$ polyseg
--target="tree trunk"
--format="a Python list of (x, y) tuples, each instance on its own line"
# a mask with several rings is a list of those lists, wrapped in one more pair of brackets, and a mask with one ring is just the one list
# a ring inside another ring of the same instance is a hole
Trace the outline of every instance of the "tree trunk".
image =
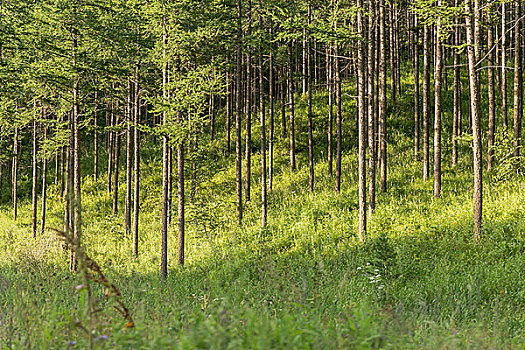
[(374, 0), (368, 0), (368, 3), (370, 15), (368, 17), (368, 63), (367, 69), (368, 81), (368, 139), (369, 161), (369, 192), (368, 203), (369, 217), (373, 214), (375, 207), (376, 158), (375, 149), (375, 131), (376, 117), (374, 98), (375, 86), (376, 82), (374, 73), (376, 68), (374, 59), (373, 59), (376, 48), (375, 41), (375, 34), (374, 32), (375, 22), (374, 22), (376, 13), (375, 11)]
[(98, 161), (98, 92), (99, 91), (95, 90), (94, 95), (94, 109), (93, 114), (94, 112), (94, 146), (94, 177), (96, 181), (98, 178), (98, 166), (99, 168)]
[[(169, 179), (168, 166), (168, 157), (169, 153), (168, 138), (166, 134), (163, 135), (162, 180), (162, 202), (161, 225), (161, 280), (165, 281), (167, 277), (167, 246), (168, 216), (168, 183)], [(163, 36), (163, 59), (164, 61), (162, 73), (163, 93), (163, 99), (166, 103), (168, 99), (167, 81), (168, 77), (168, 65), (166, 57), (167, 43), (167, 34), (165, 18), (164, 17), (162, 22)], [(167, 113), (164, 111), (162, 123), (167, 126)]]
[(358, 83), (357, 85), (358, 95), (358, 179), (359, 213), (359, 240), (364, 242), (366, 234), (366, 210), (367, 206), (366, 201), (366, 144), (367, 140), (366, 135), (366, 130), (367, 126), (366, 121), (365, 82), (365, 69), (364, 64), (365, 48), (363, 42), (365, 39), (365, 32), (363, 14), (364, 9), (363, 4), (363, 0), (357, 0), (357, 4), (358, 8), (357, 17), (358, 34), (362, 40), (358, 40), (358, 46), (357, 50), (358, 58)]
[[(436, 27), (436, 46), (435, 44), (436, 51), (435, 55), (434, 84), (434, 150), (434, 197), (438, 198), (441, 194), (441, 114), (442, 110), (441, 103), (442, 77), (443, 62), (442, 61), (442, 49), (440, 31), (441, 33), (441, 19), (438, 19)], [(437, 4), (441, 7), (441, 0), (438, 0)]]
[[(40, 235), (43, 236), (45, 230), (46, 214), (47, 187), (47, 172), (48, 166), (47, 155), (44, 151), (42, 162), (42, 187), (41, 191), (42, 191), (41, 214), (41, 220)], [(48, 135), (48, 131), (47, 126), (44, 126), (44, 132), (43, 137), (44, 141), (46, 140)]]
[(136, 64), (135, 71), (135, 88), (134, 95), (135, 99), (134, 104), (134, 125), (133, 129), (134, 157), (134, 179), (133, 202), (133, 255), (136, 259), (138, 257), (139, 229), (139, 214), (140, 204), (139, 200), (140, 182), (140, 132), (138, 126), (141, 122), (141, 110), (139, 90), (139, 66)]
[(505, 133), (508, 129), (507, 113), (507, 104), (506, 81), (506, 25), (506, 2), (502, 1), (501, 6), (501, 87), (501, 106), (502, 122), (503, 130)]
[(35, 114), (32, 125), (33, 132), (32, 143), (32, 205), (32, 234), (33, 238), (36, 238), (37, 222), (37, 174), (38, 170), (37, 151), (37, 123), (36, 112), (37, 106), (35, 100), (34, 107), (34, 114)]
[[(307, 57), (307, 82), (308, 94), (307, 109), (308, 117), (307, 115), (308, 131), (308, 145), (309, 167), (309, 188), (310, 192), (314, 192), (314, 177), (313, 140), (312, 108), (312, 58), (311, 45), (310, 34), (309, 30), (306, 31), (307, 37), (307, 51), (306, 49)], [(310, 0), (308, 0), (308, 26), (310, 26), (311, 18), (311, 7)]]
[(487, 172), (491, 172), (493, 165), (493, 154), (494, 152), (493, 147), (495, 139), (495, 98), (494, 75), (494, 66), (495, 50), (491, 50), (494, 43), (493, 27), (490, 18), (490, 6), (487, 13), (487, 48), (490, 50), (487, 57), (487, 62), (488, 66), (487, 70), (488, 90), (488, 112), (489, 116), (488, 125), (488, 153)]
[[(112, 191), (113, 164), (116, 133), (112, 131), (108, 131), (108, 169), (107, 188), (108, 194), (111, 195)], [(109, 126), (111, 127), (115, 125), (115, 119), (116, 117), (114, 111), (114, 106), (113, 102), (108, 103), (108, 107), (111, 111), (110, 112)]]
[(330, 42), (326, 50), (326, 72), (328, 91), (328, 120), (327, 143), (327, 150), (328, 172), (328, 176), (331, 177), (333, 173), (333, 139), (333, 93), (334, 89), (333, 84), (333, 42)]
[(13, 146), (12, 170), (12, 194), (13, 216), (13, 220), (17, 221), (17, 192), (18, 162), (18, 147), (19, 139), (18, 141), (19, 132), (19, 128), (15, 127)]
[(287, 75), (288, 83), (289, 107), (289, 142), (290, 164), (290, 169), (292, 172), (296, 170), (295, 147), (295, 127), (294, 92), (294, 88), (292, 62), (292, 46), (291, 42), (288, 46), (288, 54), (289, 58), (288, 63), (288, 77)]
[(427, 181), (429, 174), (429, 145), (430, 103), (430, 42), (430, 30), (429, 26), (425, 24), (423, 37), (424, 45), (423, 52), (424, 50), (423, 61), (423, 181)]
[[(246, 104), (245, 147), (245, 199), (247, 203), (251, 200), (251, 124), (252, 102), (252, 63), (250, 48), (248, 47), (246, 54), (246, 94), (245, 92)], [(247, 37), (251, 37), (252, 33), (251, 22), (252, 24), (252, 11), (251, 0), (247, 0), (247, 34), (246, 32)]]
[(238, 225), (242, 225), (242, 211), (243, 207), (242, 194), (242, 171), (241, 160), (242, 160), (241, 135), (242, 91), (241, 73), (242, 67), (242, 24), (241, 20), (242, 16), (242, 5), (241, 0), (237, 0), (237, 23), (236, 56), (236, 118), (235, 122), (236, 132), (236, 184), (237, 206), (237, 221)]
[[(178, 261), (179, 265), (183, 266), (185, 258), (184, 250), (185, 244), (185, 204), (184, 181), (184, 145), (183, 141), (179, 141), (177, 148), (177, 171), (178, 177), (177, 181), (178, 199)], [(182, 118), (179, 112), (177, 116), (177, 122), (182, 125)]]
[(420, 150), (420, 112), (419, 114), (420, 105), (419, 98), (420, 100), (419, 91), (419, 47), (418, 43), (419, 41), (417, 15), (418, 14), (414, 13), (413, 18), (414, 23), (413, 42), (413, 60), (414, 82), (414, 158), (416, 162), (419, 156)]
[(115, 217), (118, 213), (118, 202), (119, 180), (119, 171), (121, 140), (121, 135), (117, 132), (115, 136), (114, 158), (113, 163), (114, 168), (113, 171), (113, 214)]
[[(273, 56), (271, 51), (269, 57), (269, 142), (268, 157), (269, 161), (268, 168), (268, 186), (270, 192), (273, 188), (274, 156), (274, 93), (274, 77)], [(270, 41), (272, 37), (272, 29), (270, 26)]]
[[(457, 142), (456, 138), (460, 135), (461, 131), (461, 87), (460, 64), (460, 58), (459, 53), (457, 47), (454, 50), (454, 78), (453, 97), (453, 121), (452, 144), (452, 166), (455, 166), (457, 163), (458, 149), (457, 151)], [(460, 38), (460, 31), (459, 18), (456, 17), (455, 21), (454, 38), (454, 45), (457, 46), (461, 45)], [(455, 0), (455, 6), (458, 7), (458, 0)]]
[[(515, 18), (516, 20), (514, 36), (514, 86), (513, 90), (514, 94), (513, 107), (514, 111), (513, 116), (513, 136), (514, 156), (516, 160), (519, 156), (520, 152), (519, 148), (521, 135), (522, 97), (523, 93), (522, 82), (521, 51), (521, 2), (515, 2)], [(517, 164), (515, 164), (516, 168)]]
[(386, 184), (387, 178), (387, 153), (386, 130), (386, 54), (387, 50), (386, 43), (385, 8), (384, 0), (380, 0), (380, 11), (379, 16), (380, 26), (380, 49), (379, 72), (379, 151), (380, 155), (379, 159), (380, 165), (380, 177), (381, 193), (386, 192), (387, 188)]
[[(261, 226), (266, 228), (267, 218), (267, 184), (266, 161), (266, 129), (264, 97), (264, 71), (263, 66), (262, 45), (259, 43), (258, 52), (259, 84), (259, 104), (261, 141), (261, 204), (262, 208), (261, 217)], [(262, 31), (263, 29), (262, 16), (260, 11), (259, 13), (259, 30)], [(259, 0), (259, 7), (262, 12), (262, 0)]]
[[(482, 226), (482, 152), (479, 101), (478, 76), (475, 66), (476, 62), (475, 45), (480, 43), (476, 43), (473, 34), (471, 0), (465, 0), (465, 7), (466, 37), (467, 50), (470, 98), (470, 105), (472, 117), (473, 135), (473, 158), (474, 180), (474, 239), (479, 242)], [(474, 13), (474, 28), (479, 27), (479, 12)], [(475, 9), (479, 11), (479, 0), (474, 0), (476, 4)]]
[(131, 223), (132, 189), (132, 168), (133, 146), (133, 139), (131, 123), (132, 123), (133, 107), (133, 86), (130, 79), (128, 79), (128, 96), (126, 118), (126, 194), (125, 201), (124, 220), (124, 224), (126, 231), (126, 235), (131, 234)]

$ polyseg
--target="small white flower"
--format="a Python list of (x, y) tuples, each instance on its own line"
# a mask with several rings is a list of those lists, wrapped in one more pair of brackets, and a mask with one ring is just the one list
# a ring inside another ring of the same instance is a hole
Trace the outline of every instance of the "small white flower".
[(380, 270), (379, 269), (375, 269), (374, 272), (379, 272)]
[(361, 267), (357, 267), (357, 270), (361, 270), (363, 268)]
[(379, 289), (383, 289), (384, 287), (384, 285), (381, 285), (377, 288)]
[(369, 266), (370, 264), (368, 261), (366, 265)]
[(374, 277), (376, 278), (380, 278), (381, 276), (382, 275), (378, 274)]

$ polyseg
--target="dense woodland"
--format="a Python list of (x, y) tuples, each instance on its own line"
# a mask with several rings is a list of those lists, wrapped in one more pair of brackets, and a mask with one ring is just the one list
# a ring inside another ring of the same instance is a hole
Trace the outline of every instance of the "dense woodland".
[[(307, 226), (317, 232), (330, 223), (330, 207), (353, 212), (341, 231), (346, 245), (365, 249), (355, 256), (381, 255), (377, 267), (382, 274), (396, 276), (387, 265), (393, 258), (387, 221), (395, 221), (395, 213), (385, 214), (386, 208), (421, 203), (421, 188), (429, 207), (449, 202), (452, 211), (465, 212), (460, 230), (465, 237), (436, 238), (463, 243), (467, 252), (495, 248), (486, 242), (494, 238), (494, 222), (508, 209), (523, 208), (520, 200), (496, 215), (492, 199), (519, 194), (512, 188), (523, 175), (522, 140), (525, 3), (520, 1), (444, 0), (303, 0), (299, 1), (239, 0), (168, 1), (116, 0), (43, 1), (5, 0), (0, 3), (0, 203), (7, 223), (3, 240), (25, 240), (36, 247), (46, 237), (59, 247), (57, 264), (63, 269), (67, 253), (70, 268), (91, 301), (93, 284), (103, 286), (107, 298), (113, 298), (129, 329), (136, 324), (121, 292), (105, 276), (99, 264), (111, 270), (115, 264), (132, 274), (144, 269), (139, 263), (152, 257), (153, 275), (160, 275), (158, 290), (168, 290), (172, 271), (178, 279), (188, 269), (199, 269), (198, 251), (209, 242), (213, 259), (224, 260), (228, 253), (216, 247), (243, 246), (242, 232), (257, 232), (257, 254), (279, 254), (286, 247), (274, 247), (266, 238), (288, 229), (282, 218), (294, 211), (285, 204), (300, 195), (300, 202), (316, 203), (317, 198), (331, 198), (324, 211), (315, 209)], [(77, 321), (92, 347), (96, 346), (94, 307), (88, 300), (85, 321)], [(387, 319), (398, 311), (381, 283), (379, 298)], [(1, 346), (37, 346), (19, 332), (17, 343), (0, 331)], [(307, 341), (306, 347), (351, 347), (342, 337), (338, 343)], [(380, 335), (363, 348), (398, 347)], [(104, 254), (103, 245), (119, 246), (119, 257)], [(237, 232), (222, 246), (218, 241), (219, 232)], [(290, 347), (289, 343), (269, 343), (242, 347)], [(484, 187), (489, 186), (489, 213), (484, 208)], [(470, 345), (465, 339), (464, 347), (480, 348), (496, 343)], [(466, 196), (457, 194), (458, 187), (469, 187)], [(486, 293), (495, 310), (503, 307)], [(215, 347), (189, 342), (179, 346)], [(521, 241), (511, 250), (517, 254), (523, 249)], [(28, 234), (16, 238), (13, 227)], [(524, 317), (509, 329), (519, 329)], [(440, 224), (420, 231), (433, 232)], [(363, 332), (384, 332), (379, 327)], [(266, 278), (278, 278), (274, 270)], [(462, 204), (451, 204), (461, 196)], [(462, 250), (451, 245), (447, 251)]]

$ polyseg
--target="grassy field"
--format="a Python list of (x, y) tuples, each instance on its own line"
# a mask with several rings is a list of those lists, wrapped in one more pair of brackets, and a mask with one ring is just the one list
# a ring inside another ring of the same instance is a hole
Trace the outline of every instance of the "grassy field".
[[(378, 195), (378, 208), (369, 222), (368, 241), (359, 244), (357, 237), (357, 164), (352, 106), (346, 104), (342, 190), (338, 197), (333, 194), (333, 179), (326, 175), (324, 131), (327, 117), (322, 107), (325, 96), (319, 95), (316, 99), (316, 192), (309, 194), (305, 131), (304, 100), (298, 101), (298, 172), (287, 171), (286, 140), (277, 141), (275, 187), (270, 197), (269, 226), (262, 231), (259, 226), (259, 157), (254, 155), (253, 201), (246, 206), (244, 226), (235, 226), (234, 160), (222, 154), (220, 142), (211, 143), (199, 157), (198, 186), (194, 203), (188, 205), (187, 266), (176, 267), (176, 214), (169, 233), (169, 277), (165, 283), (160, 283), (160, 152), (151, 142), (144, 145), (141, 193), (140, 258), (132, 259), (132, 239), (125, 233), (122, 217), (111, 217), (111, 199), (105, 190), (105, 179), (83, 178), (84, 242), (86, 249), (121, 291), (123, 300), (132, 312), (136, 326), (123, 330), (125, 322), (113, 307), (115, 301), (104, 298), (104, 289), (94, 284), (90, 301), (86, 289), (77, 289), (83, 280), (68, 271), (68, 253), (51, 229), (35, 240), (30, 235), (30, 196), (22, 200), (20, 220), (13, 223), (8, 202), (0, 209), (0, 349), (34, 348), (39, 349), (83, 348), (110, 349), (379, 349), (501, 349), (524, 348), (525, 307), (525, 192), (522, 177), (497, 182), (492, 175), (485, 178), (484, 233), (480, 243), (473, 242), (471, 172), (468, 143), (462, 143), (460, 165), (450, 168), (450, 141), (444, 136), (444, 170), (442, 198), (433, 199), (431, 182), (421, 181), (421, 163), (412, 161), (410, 95), (400, 101), (399, 111), (392, 111), (390, 121), (388, 193)], [(50, 189), (48, 227), (61, 228), (62, 204), (54, 187)], [(88, 320), (88, 305), (100, 310)], [(86, 160), (85, 171), (89, 173), (90, 165)], [(451, 115), (444, 115), (446, 126)]]

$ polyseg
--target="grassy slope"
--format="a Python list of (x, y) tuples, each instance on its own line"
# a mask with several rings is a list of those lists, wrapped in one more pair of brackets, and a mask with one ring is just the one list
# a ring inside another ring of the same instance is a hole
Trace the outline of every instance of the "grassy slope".
[[(525, 264), (524, 191), (519, 180), (486, 184), (484, 234), (481, 244), (472, 242), (472, 217), (468, 149), (464, 144), (461, 164), (454, 170), (444, 164), (443, 197), (433, 200), (431, 184), (421, 182), (421, 165), (412, 161), (410, 134), (410, 94), (406, 95), (391, 119), (389, 193), (378, 196), (378, 209), (369, 223), (369, 241), (360, 245), (356, 238), (357, 213), (355, 137), (350, 106), (346, 104), (342, 195), (333, 196), (333, 180), (326, 176), (324, 132), (326, 122), (323, 96), (316, 97), (317, 153), (315, 196), (307, 192), (306, 123), (303, 112), (298, 112), (298, 162), (301, 170), (291, 175), (287, 170), (286, 141), (280, 140), (276, 152), (278, 168), (270, 204), (268, 229), (259, 229), (258, 156), (254, 157), (253, 201), (246, 209), (245, 225), (240, 229), (235, 226), (234, 160), (222, 156), (217, 143), (206, 149), (195, 204), (188, 207), (187, 267), (176, 267), (176, 225), (169, 232), (170, 277), (163, 286), (159, 280), (160, 159), (154, 146), (147, 145), (143, 171), (140, 258), (136, 261), (131, 258), (131, 240), (123, 231), (122, 218), (109, 217), (111, 201), (105, 190), (104, 178), (96, 182), (87, 176), (84, 181), (84, 241), (89, 251), (116, 282), (135, 317), (136, 328), (120, 331), (124, 323), (95, 287), (102, 311), (93, 326), (97, 335), (109, 334), (109, 339), (95, 342), (95, 348), (251, 348), (258, 349), (281, 348), (431, 348), (512, 348), (525, 346), (521, 331), (525, 325), (525, 281), (522, 275)], [(85, 319), (85, 294), (74, 289), (80, 280), (67, 272), (67, 255), (50, 231), (35, 241), (30, 238), (30, 202), (23, 202), (21, 220), (15, 225), (6, 206), (0, 213), (0, 348), (25, 348), (29, 344), (37, 348), (87, 347), (87, 341), (73, 321)], [(61, 204), (52, 188), (49, 214), (51, 227), (60, 227)], [(450, 143), (444, 138), (444, 162), (449, 163)], [(304, 100), (297, 105), (304, 111)]]

